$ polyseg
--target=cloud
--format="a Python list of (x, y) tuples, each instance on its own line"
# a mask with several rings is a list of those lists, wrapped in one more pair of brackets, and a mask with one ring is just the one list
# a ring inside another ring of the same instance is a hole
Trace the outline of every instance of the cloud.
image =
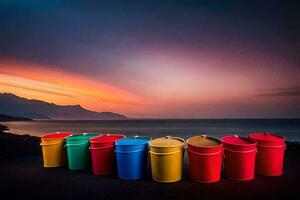
[(58, 92), (56, 92), (45, 90), (33, 88), (28, 87), (24, 86), (17, 85), (8, 83), (1, 83), (0, 81), (0, 85), (3, 85), (16, 88), (23, 89), (31, 91), (39, 92), (49, 94), (61, 96), (68, 97), (73, 97), (72, 95), (60, 93)]
[(280, 88), (264, 89), (259, 91), (264, 91), (264, 93), (261, 93), (256, 96), (263, 97), (289, 97), (300, 96), (300, 87), (292, 87), (288, 88)]

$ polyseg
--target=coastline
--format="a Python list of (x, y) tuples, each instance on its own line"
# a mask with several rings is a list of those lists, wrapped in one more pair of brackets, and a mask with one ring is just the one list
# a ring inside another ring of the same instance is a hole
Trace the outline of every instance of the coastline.
[[(201, 184), (191, 182), (188, 178), (188, 163), (187, 159), (184, 160), (183, 175), (183, 179), (178, 182), (170, 184), (165, 184), (153, 182), (149, 174), (145, 179), (137, 181), (129, 181), (119, 180), (116, 175), (110, 176), (94, 176), (89, 170), (81, 171), (72, 171), (65, 168), (59, 168), (47, 169), (42, 167), (41, 149), (39, 145), (40, 141), (39, 137), (24, 135), (17, 135), (1, 131), (0, 136), (0, 160), (1, 164), (0, 171), (2, 195), (13, 197), (24, 197), (33, 199), (37, 198), (50, 199), (84, 199), (88, 197), (90, 199), (118, 199), (122, 198), (131, 199), (232, 199), (263, 199), (289, 199), (295, 196), (299, 196), (298, 183), (300, 176), (300, 144), (296, 142), (287, 142), (287, 148), (285, 156), (285, 160), (284, 175), (279, 177), (267, 177), (257, 175), (253, 181), (242, 182), (227, 180), (223, 176), (219, 182), (211, 184)], [(12, 192), (17, 190), (19, 192)]]
[(128, 135), (128, 136), (139, 135), (149, 136), (154, 138), (169, 135), (180, 137), (186, 139), (195, 135), (204, 134), (219, 138), (225, 135), (230, 135), (234, 134), (244, 136), (254, 132), (270, 132), (285, 136), (287, 141), (300, 141), (300, 119), (215, 119), (158, 119), (152, 120), (136, 119), (134, 120), (81, 120), (77, 121), (71, 120), (44, 120), (20, 121), (0, 122), (0, 123), (9, 127), (12, 133), (21, 135), (25, 133), (30, 135), (39, 136), (44, 134), (58, 131), (62, 132), (69, 131), (75, 134), (78, 134), (86, 132), (93, 133), (118, 133)]

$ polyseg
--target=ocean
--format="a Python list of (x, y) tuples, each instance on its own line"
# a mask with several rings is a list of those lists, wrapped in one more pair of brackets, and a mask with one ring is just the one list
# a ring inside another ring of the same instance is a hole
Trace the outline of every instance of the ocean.
[(127, 135), (138, 135), (149, 136), (153, 138), (169, 135), (187, 138), (194, 135), (201, 135), (203, 134), (218, 137), (226, 135), (237, 135), (246, 136), (252, 132), (271, 132), (285, 136), (288, 141), (296, 141), (300, 142), (300, 119), (133, 119), (131, 120), (86, 120), (82, 121), (64, 120), (45, 120), (10, 122), (2, 122), (0, 123), (9, 127), (9, 132), (17, 134), (26, 134), (38, 136), (48, 133), (62, 131), (70, 131), (75, 134), (86, 133), (119, 133)]

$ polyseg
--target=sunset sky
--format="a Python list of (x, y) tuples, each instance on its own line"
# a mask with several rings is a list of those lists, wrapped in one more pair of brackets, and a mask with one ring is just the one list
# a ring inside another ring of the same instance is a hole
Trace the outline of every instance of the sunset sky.
[(271, 118), (300, 117), (300, 68), (299, 13), (296, 6), (286, 1), (272, 1), (263, 3), (259, 1), (228, 1), (224, 3), (217, 1), (140, 1), (136, 0), (126, 1), (108, 1), (16, 0), (2, 0), (0, 4), (0, 92), (12, 93), (25, 98), (37, 99), (62, 105), (80, 104), (84, 108), (96, 111), (112, 111), (136, 118)]

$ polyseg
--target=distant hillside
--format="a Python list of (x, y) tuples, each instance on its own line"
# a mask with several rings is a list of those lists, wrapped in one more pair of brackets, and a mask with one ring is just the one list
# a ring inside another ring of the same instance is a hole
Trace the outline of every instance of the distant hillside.
[(0, 114), (0, 121), (29, 121), (33, 119), (21, 117), (15, 117), (13, 116)]
[(72, 105), (62, 106), (51, 103), (44, 102), (44, 101), (28, 99), (16, 96), (16, 95), (8, 93), (0, 93), (0, 114), (6, 115), (25, 118), (36, 119), (60, 119), (83, 120), (100, 120), (123, 119), (127, 119), (127, 117), (123, 115), (115, 113), (109, 112), (96, 112), (88, 110), (83, 108), (79, 105)]

